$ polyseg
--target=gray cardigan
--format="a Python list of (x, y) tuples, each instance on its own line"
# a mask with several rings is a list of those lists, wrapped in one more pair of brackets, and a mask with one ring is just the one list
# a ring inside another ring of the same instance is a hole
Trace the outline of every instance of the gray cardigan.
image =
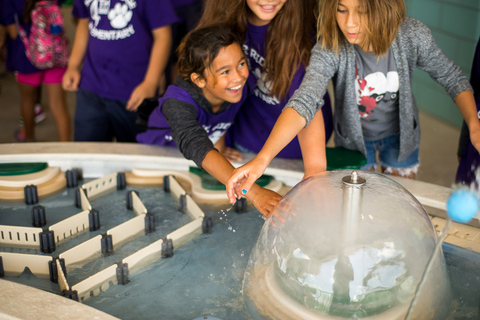
[[(400, 85), (399, 92), (400, 146), (399, 161), (408, 158), (414, 150), (418, 148), (420, 139), (420, 132), (417, 109), (412, 92), (411, 84), (415, 67), (427, 72), (436, 81), (444, 87), (453, 100), (461, 92), (472, 89), (468, 80), (461, 71), (438, 47), (429, 29), (423, 24), (417, 20), (407, 17), (404, 23), (400, 28), (391, 46), (396, 63)], [(330, 50), (324, 49), (318, 44), (313, 48), (311, 58), (301, 85), (289, 101), (285, 108), (292, 107), (307, 120), (307, 126), (323, 103), (323, 97), (326, 91), (329, 80), (333, 79), (335, 94), (335, 112), (334, 117), (335, 145), (359, 151), (366, 154), (360, 118), (355, 96), (355, 51), (350, 44), (345, 43), (341, 46), (338, 54)]]

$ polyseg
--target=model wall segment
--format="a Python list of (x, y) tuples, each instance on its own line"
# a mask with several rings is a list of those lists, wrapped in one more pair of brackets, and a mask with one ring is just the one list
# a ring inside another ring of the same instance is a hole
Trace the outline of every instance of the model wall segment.
[(203, 211), (202, 211), (198, 205), (189, 194), (186, 194), (185, 199), (186, 197), (186, 206), (187, 206), (186, 210), (188, 214), (192, 219), (193, 220), (195, 220), (199, 218), (203, 218), (205, 216)]
[(1, 251), (0, 256), (2, 257), (4, 272), (6, 276), (20, 276), (24, 271), (27, 267), (36, 277), (50, 279), (50, 272), (48, 264), (49, 261), (52, 261), (52, 257), (48, 256), (40, 255), (23, 254), (2, 252)]
[(101, 243), (102, 235), (97, 235), (97, 236), (84, 242), (73, 248), (59, 255), (59, 257), (65, 260), (66, 267), (68, 272), (82, 267), (89, 262), (101, 256)]
[(44, 231), (42, 228), (26, 227), (9, 226), (5, 225), (0, 225), (0, 246), (16, 247), (20, 247), (30, 249), (40, 249), (40, 245), (39, 234)]
[(55, 262), (57, 267), (57, 271), (58, 283), (61, 291), (69, 291), (70, 289), (65, 274), (64, 274), (62, 266), (60, 262), (60, 259), (56, 259)]
[(178, 182), (175, 178), (176, 177), (169, 175), (171, 176), (168, 176), (169, 185), (169, 189), (170, 191), (178, 201), (181, 195), (185, 195), (186, 193), (185, 191)]
[(54, 231), (56, 243), (58, 244), (63, 242), (67, 240), (72, 237), (89, 230), (89, 211), (85, 210), (53, 225), (49, 227), (49, 231)]
[(147, 266), (152, 263), (161, 258), (162, 253), (162, 249), (163, 239), (161, 239), (147, 246), (127, 257), (122, 261), (128, 264), (130, 273), (133, 273)]
[(114, 250), (117, 249), (126, 243), (141, 235), (145, 234), (145, 215), (140, 215), (125, 222), (107, 231), (107, 234), (112, 236)]
[(86, 196), (90, 199), (97, 197), (117, 189), (117, 177), (119, 173), (115, 172), (94, 180), (82, 185), (82, 189), (86, 190)]
[(109, 289), (110, 284), (117, 285), (117, 278), (116, 273), (117, 265), (115, 264), (95, 274), (88, 278), (73, 286), (72, 285), (72, 290), (77, 291), (80, 301), (83, 301), (87, 299), (92, 295), (94, 296), (98, 296), (102, 290), (104, 292)]
[(133, 192), (131, 194), (133, 207), (133, 211), (138, 215), (146, 214), (147, 212), (147, 210), (143, 203), (140, 199), (137, 193)]

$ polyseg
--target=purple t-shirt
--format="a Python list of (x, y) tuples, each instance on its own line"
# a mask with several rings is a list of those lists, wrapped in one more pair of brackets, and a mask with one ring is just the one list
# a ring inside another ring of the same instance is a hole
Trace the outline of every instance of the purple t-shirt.
[[(6, 46), (7, 50), (6, 69), (12, 72), (29, 73), (39, 72), (40, 70), (33, 66), (31, 62), (28, 59), (25, 53), (25, 47), (20, 37), (19, 36), (14, 40), (7, 36)], [(25, 24), (23, 21), (23, 7), (27, 0), (3, 0), (3, 3), (0, 3), (1, 20), (2, 24), (7, 25), (16, 24), (16, 17), (25, 30), (28, 36), (30, 32), (30, 24)]]
[[(249, 96), (240, 110), (231, 129), (229, 130), (227, 140), (229, 145), (240, 147), (242, 149), (257, 153), (260, 151), (267, 139), (276, 121), (287, 102), (301, 83), (305, 72), (305, 67), (302, 65), (296, 73), (286, 96), (281, 101), (276, 97), (269, 96), (269, 84), (264, 81), (264, 76), (262, 76), (262, 68), (265, 58), (265, 39), (268, 28), (268, 25), (262, 26), (255, 26), (249, 23), (243, 48), (248, 59), (250, 72), (249, 79), (249, 83), (255, 83), (253, 94)], [(278, 155), (278, 157), (289, 158), (301, 158), (302, 156), (297, 136)], [(329, 138), (333, 129), (331, 107), (329, 102), (328, 95), (325, 96), (325, 105), (321, 108), (324, 115), (326, 134), (326, 138)]]
[(172, 4), (174, 8), (179, 8), (185, 6), (190, 5), (197, 2), (201, 2), (203, 0), (172, 0)]
[(89, 18), (89, 29), (90, 33), (87, 50), (84, 60), (80, 87), (93, 92), (104, 98), (119, 100), (127, 100), (135, 87), (143, 81), (149, 62), (150, 54), (153, 42), (152, 30), (177, 22), (177, 18), (169, 0), (74, 0), (73, 15), (78, 18)]

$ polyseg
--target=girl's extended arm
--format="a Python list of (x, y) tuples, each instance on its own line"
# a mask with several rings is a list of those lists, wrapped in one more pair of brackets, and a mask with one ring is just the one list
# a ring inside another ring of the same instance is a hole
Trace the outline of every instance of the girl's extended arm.
[[(273, 211), (273, 209), (282, 197), (277, 193), (254, 184), (251, 189), (248, 195), (245, 195), (265, 217), (269, 217), (273, 212), (275, 216), (279, 221), (283, 222), (285, 221), (278, 211)], [(212, 148), (206, 155), (202, 163), (202, 168), (205, 170), (222, 183), (225, 184), (235, 169), (228, 160), (216, 150)]]
[(234, 170), (232, 175), (226, 185), (227, 195), (231, 204), (236, 202), (236, 196), (240, 198), (242, 194), (247, 195), (255, 181), (261, 176), (270, 162), (302, 129), (306, 124), (306, 120), (296, 111), (292, 108), (285, 108), (277, 120), (265, 144), (256, 157), (244, 165)]
[(468, 127), (470, 134), (470, 139), (472, 144), (476, 150), (480, 152), (480, 123), (477, 115), (476, 106), (474, 98), (472, 91), (463, 91), (455, 97), (455, 102), (463, 117)]
[(128, 110), (135, 111), (145, 98), (154, 97), (159, 85), (160, 77), (163, 73), (167, 64), (170, 53), (171, 45), (172, 44), (171, 29), (170, 24), (152, 31), (154, 40), (150, 55), (148, 68), (143, 81), (133, 90), (127, 103), (126, 109)]
[(303, 180), (313, 175), (326, 171), (327, 167), (326, 153), (325, 132), (324, 120), (322, 111), (319, 110), (310, 123), (309, 126), (303, 129), (299, 132), (298, 137), (301, 149), (304, 166), (304, 175)]
[(89, 37), (89, 29), (88, 25), (89, 19), (87, 18), (78, 19), (78, 23), (76, 27), (75, 38), (72, 50), (69, 59), (68, 67), (63, 77), (62, 84), (64, 90), (70, 91), (74, 91), (78, 90), (78, 86), (80, 82), (80, 76), (81, 78), (80, 70), (86, 53)]

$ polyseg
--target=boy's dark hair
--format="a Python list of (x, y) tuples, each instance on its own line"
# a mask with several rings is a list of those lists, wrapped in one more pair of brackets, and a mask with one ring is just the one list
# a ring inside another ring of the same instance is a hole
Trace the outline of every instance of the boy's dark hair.
[(192, 73), (196, 73), (204, 77), (205, 70), (210, 68), (214, 60), (221, 49), (236, 43), (242, 48), (241, 41), (239, 37), (228, 27), (217, 25), (194, 30), (187, 34), (182, 41), (178, 49), (178, 67), (180, 76), (185, 80), (190, 80), (190, 76)]

